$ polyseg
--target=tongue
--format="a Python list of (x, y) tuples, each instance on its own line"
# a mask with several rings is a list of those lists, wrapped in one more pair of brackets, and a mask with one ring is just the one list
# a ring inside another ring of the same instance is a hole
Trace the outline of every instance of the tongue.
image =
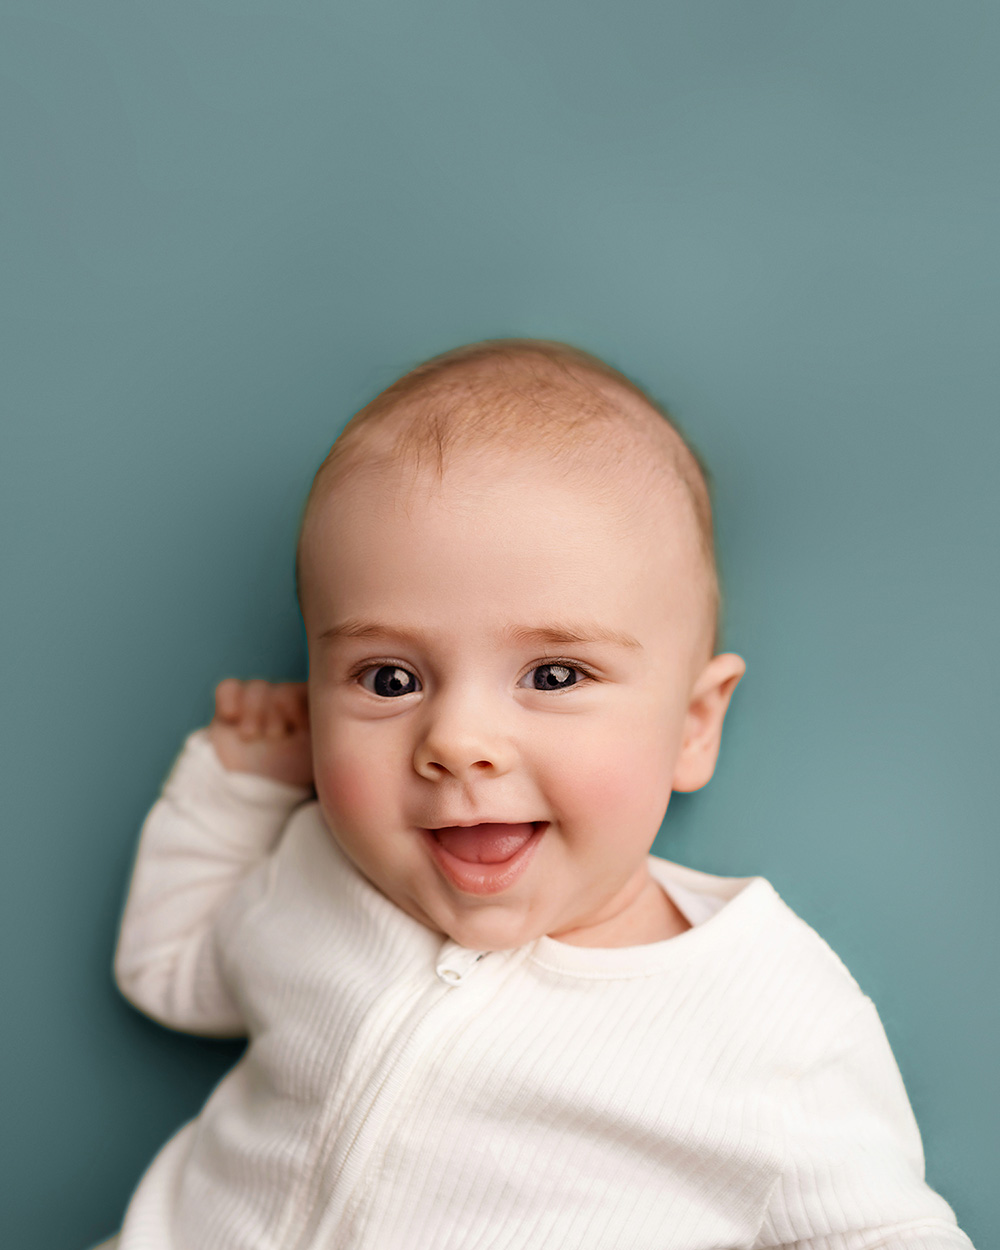
[(470, 827), (446, 827), (432, 831), (439, 843), (451, 854), (457, 858), (470, 863), (495, 863), (507, 861), (526, 844), (533, 832), (533, 824), (483, 824)]

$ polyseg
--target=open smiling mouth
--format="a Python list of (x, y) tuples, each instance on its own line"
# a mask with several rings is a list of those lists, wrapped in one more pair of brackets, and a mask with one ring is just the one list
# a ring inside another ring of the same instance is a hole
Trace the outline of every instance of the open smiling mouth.
[(475, 894), (491, 894), (506, 889), (524, 873), (549, 823), (543, 821), (519, 824), (486, 823), (472, 826), (451, 826), (421, 831), (438, 867), (449, 882), (462, 891)]

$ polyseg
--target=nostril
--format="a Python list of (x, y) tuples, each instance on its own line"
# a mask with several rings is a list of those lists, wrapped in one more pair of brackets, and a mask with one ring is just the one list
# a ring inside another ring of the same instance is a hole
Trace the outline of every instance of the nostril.
[(445, 764), (439, 760), (415, 758), (414, 764), (418, 772), (427, 777), (433, 776), (442, 778), (464, 774), (469, 775), (475, 773), (492, 773), (496, 771), (497, 767), (496, 761), (491, 759), (481, 759), (465, 764), (457, 760), (454, 764)]

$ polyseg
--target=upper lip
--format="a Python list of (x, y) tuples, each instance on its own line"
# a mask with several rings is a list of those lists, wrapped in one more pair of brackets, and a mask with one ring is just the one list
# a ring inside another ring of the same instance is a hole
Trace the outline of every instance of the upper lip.
[(511, 825), (522, 824), (538, 825), (545, 822), (534, 820), (521, 820), (482, 818), (474, 820), (466, 820), (444, 821), (436, 825), (422, 826), (432, 832), (444, 828), (469, 827), (475, 827), (480, 825), (495, 824)]

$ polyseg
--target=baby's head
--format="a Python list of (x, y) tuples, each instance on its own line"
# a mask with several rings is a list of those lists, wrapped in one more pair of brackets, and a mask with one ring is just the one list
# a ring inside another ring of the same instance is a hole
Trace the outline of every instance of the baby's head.
[(562, 345), (528, 340), (480, 343), (429, 361), (387, 389), (351, 421), (316, 476), (304, 516), (298, 558), (299, 587), (310, 655), (309, 693), (317, 793), (327, 821), (344, 852), (385, 895), (419, 921), (472, 949), (514, 948), (544, 934), (581, 945), (625, 945), (650, 939), (665, 903), (645, 863), (672, 791), (699, 789), (712, 775), (728, 700), (744, 669), (739, 656), (714, 654), (718, 603), (708, 490), (699, 462), (662, 412), (628, 380), (592, 357)]

